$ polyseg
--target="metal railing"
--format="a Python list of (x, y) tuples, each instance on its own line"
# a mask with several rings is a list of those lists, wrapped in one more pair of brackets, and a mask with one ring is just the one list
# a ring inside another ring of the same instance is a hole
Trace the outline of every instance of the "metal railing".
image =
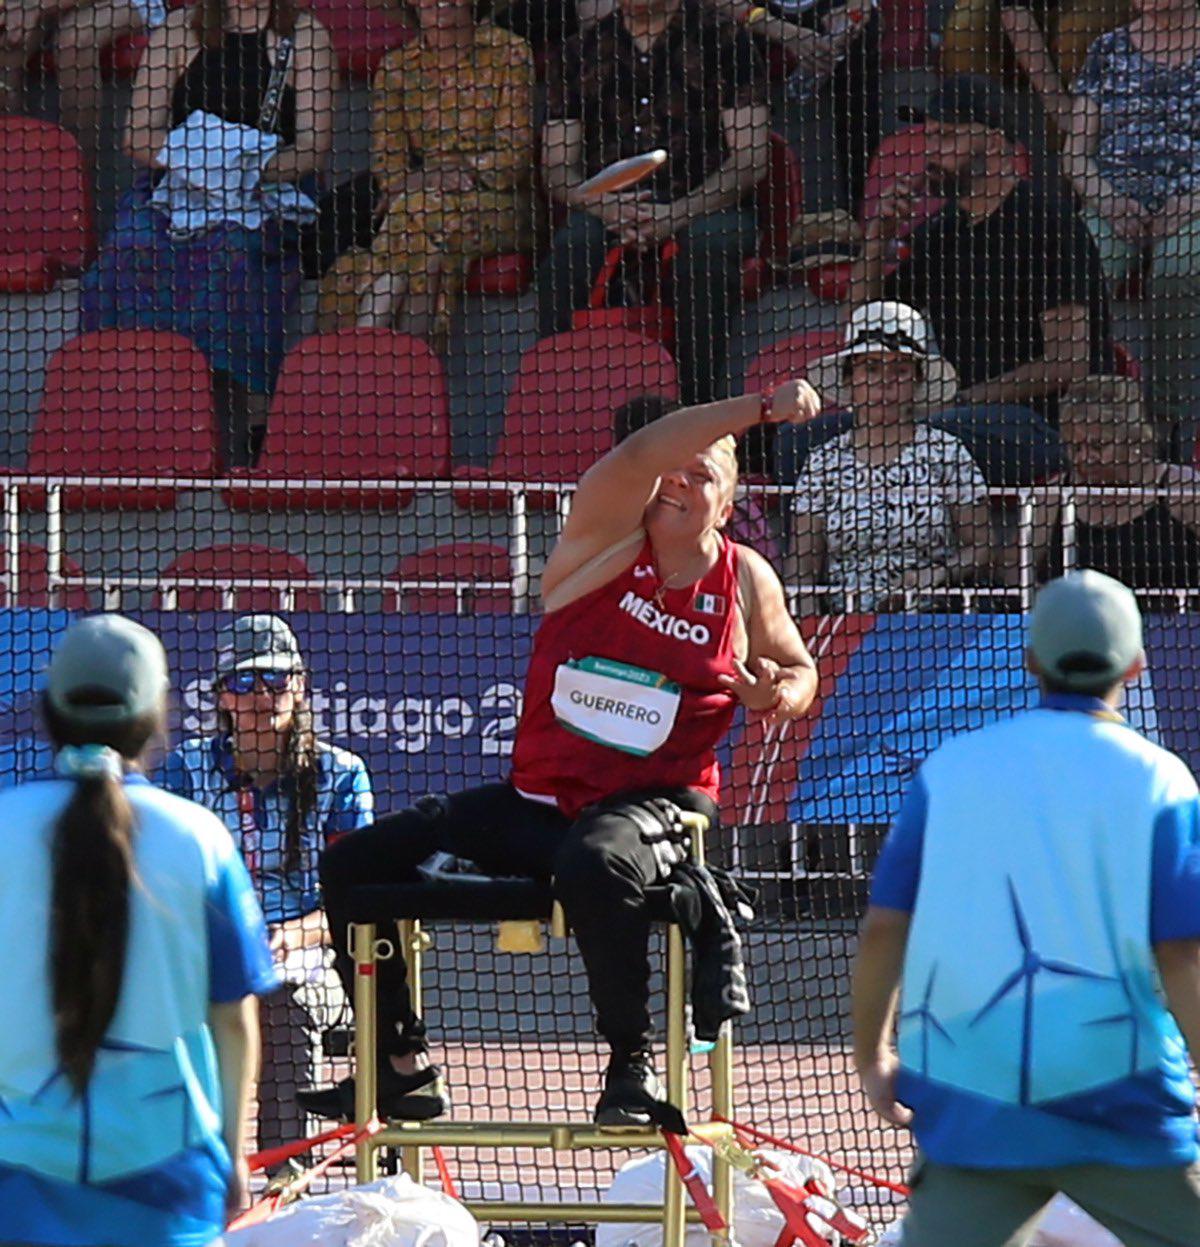
[[(3, 582), (9, 605), (20, 601), (22, 514), (41, 511), (45, 521), (48, 587), (52, 600), (68, 588), (99, 589), (106, 609), (119, 609), (127, 591), (158, 591), (163, 609), (175, 609), (180, 589), (218, 590), (226, 607), (233, 609), (239, 589), (276, 590), (281, 610), (292, 609), (297, 595), (316, 592), (327, 595), (329, 610), (355, 613), (363, 594), (377, 592), (400, 595), (423, 592), (453, 592), (460, 611), (471, 593), (508, 591), (514, 614), (527, 614), (534, 605), (530, 563), (530, 496), (551, 497), (553, 505), (537, 507), (553, 515), (556, 536), (567, 520), (576, 484), (532, 481), (484, 481), (467, 479), (337, 480), (303, 478), (47, 476), (15, 473), (3, 477), (6, 564)], [(160, 572), (115, 575), (65, 572), (64, 495), (72, 490), (194, 493), (227, 496), (278, 493), (283, 500), (276, 513), (304, 511), (287, 503), (286, 494), (378, 494), (381, 501), (399, 496), (504, 495), (511, 576), (505, 580), (378, 576), (235, 577), (165, 576)], [(1037, 582), (1034, 541), (1035, 506), (1057, 502), (1064, 567), (1075, 566), (1077, 505), (1081, 500), (1103, 498), (1121, 500), (1158, 495), (1141, 487), (1055, 486), (989, 490), (989, 500), (1015, 508), (1016, 582), (1006, 585), (945, 586), (897, 593), (906, 610), (931, 600), (957, 604), (967, 614), (991, 600), (1012, 601), (1023, 611), (1030, 606)], [(1179, 585), (1144, 591), (1143, 596), (1183, 612), (1197, 605), (1200, 585)], [(790, 598), (836, 593), (845, 603), (846, 613), (855, 613), (860, 594), (831, 584), (787, 584)], [(742, 486), (759, 498), (786, 503), (793, 489), (779, 485)], [(35, 489), (44, 501), (34, 506), (22, 494)]]

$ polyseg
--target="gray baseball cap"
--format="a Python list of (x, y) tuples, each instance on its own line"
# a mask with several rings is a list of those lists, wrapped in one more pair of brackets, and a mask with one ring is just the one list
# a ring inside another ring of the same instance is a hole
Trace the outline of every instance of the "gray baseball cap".
[(217, 677), (242, 669), (295, 671), (303, 669), (304, 663), (297, 639), (290, 627), (279, 617), (269, 614), (243, 615), (218, 635), (216, 673)]
[(1068, 687), (1090, 688), (1117, 683), (1143, 651), (1142, 619), (1133, 593), (1121, 582), (1094, 570), (1075, 571), (1047, 583), (1038, 593), (1028, 623), (1028, 647), (1043, 674)]
[[(169, 687), (166, 655), (160, 640), (148, 629), (116, 613), (90, 616), (71, 625), (56, 646), (48, 669), (46, 697), (57, 714), (78, 724), (113, 725), (162, 709)], [(86, 700), (89, 704), (79, 701), (79, 694), (87, 694)]]

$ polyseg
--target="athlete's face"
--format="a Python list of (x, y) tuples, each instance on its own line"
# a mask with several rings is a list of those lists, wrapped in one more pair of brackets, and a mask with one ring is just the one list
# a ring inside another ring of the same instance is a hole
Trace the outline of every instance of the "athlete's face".
[(291, 731), (298, 703), (304, 692), (304, 675), (295, 671), (289, 675), (281, 688), (271, 688), (263, 678), (257, 678), (252, 689), (245, 691), (231, 689), (224, 682), (220, 687), (218, 702), (219, 708), (228, 715), (233, 733), (247, 747), (252, 748), (261, 742), (262, 747), (273, 746), (277, 737)]
[(731, 513), (734, 482), (732, 467), (725, 456), (710, 450), (697, 455), (685, 466), (664, 474), (660, 479), (658, 490), (645, 513), (647, 531), (675, 538), (693, 536), (698, 538), (709, 529), (723, 526)]

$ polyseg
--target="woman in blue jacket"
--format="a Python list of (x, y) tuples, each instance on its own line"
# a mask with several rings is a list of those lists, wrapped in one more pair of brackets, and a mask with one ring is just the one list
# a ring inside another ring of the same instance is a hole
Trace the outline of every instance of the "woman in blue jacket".
[(227, 829), (211, 814), (151, 785), (142, 774), (142, 758), (163, 727), (167, 684), (166, 656), (154, 634), (118, 615), (99, 615), (76, 623), (59, 643), (51, 663), (42, 707), (59, 778), (0, 791), (0, 947), (21, 953), (0, 959), (0, 999), (20, 1013), (0, 1029), (0, 1242), (119, 1247), (200, 1247), (220, 1235), (228, 1212), (242, 1205), (247, 1187), (241, 1149), (257, 1052), (256, 996), (276, 985), (261, 914)]

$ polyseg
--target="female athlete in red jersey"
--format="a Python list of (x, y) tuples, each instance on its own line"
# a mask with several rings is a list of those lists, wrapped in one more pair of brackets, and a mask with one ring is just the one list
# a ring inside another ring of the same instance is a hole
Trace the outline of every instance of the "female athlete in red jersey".
[[(660, 864), (644, 833), (662, 830), (661, 800), (716, 818), (719, 778), (716, 750), (739, 704), (779, 722), (805, 713), (817, 690), (816, 670), (787, 607), (780, 579), (760, 555), (723, 537), (737, 481), (734, 436), (759, 422), (804, 421), (818, 413), (820, 398), (805, 382), (795, 380), (766, 397), (747, 396), (675, 412), (638, 431), (595, 464), (580, 481), (569, 520), (544, 569), (541, 588), (545, 615), (535, 637), (509, 781), (447, 796), (423, 798), (415, 807), (340, 838), (322, 859), (321, 880), (338, 962), (349, 992), (346, 897), (357, 884), (409, 881), (417, 865), (439, 849), (469, 859), (490, 873), (552, 880), (584, 959), (599, 1029), (613, 1052), (595, 1119), (604, 1126), (643, 1125), (662, 1093), (649, 1059), (647, 888), (659, 880)], [(447, 1111), (439, 1069), (427, 1064), (424, 1028), (410, 1006), (401, 957), (379, 965), (380, 1114), (420, 1120)], [(305, 1108), (327, 1116), (351, 1116), (354, 1086), (349, 1081), (299, 1096)]]

